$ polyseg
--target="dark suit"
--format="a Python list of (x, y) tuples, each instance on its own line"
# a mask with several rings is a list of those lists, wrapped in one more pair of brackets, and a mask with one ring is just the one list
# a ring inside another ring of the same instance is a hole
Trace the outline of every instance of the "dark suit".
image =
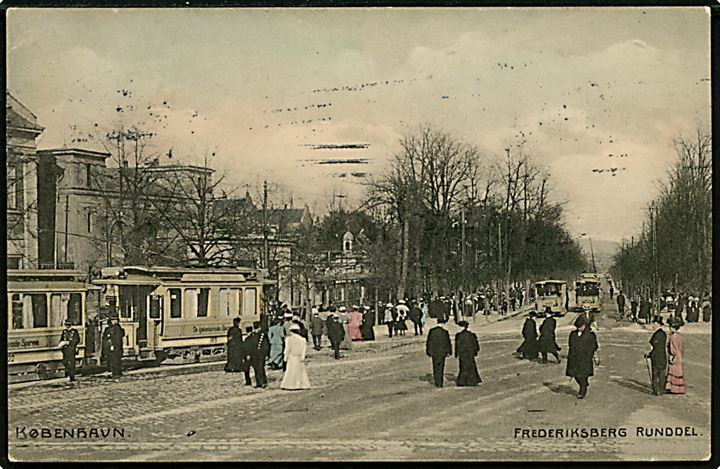
[(345, 336), (344, 330), (341, 324), (335, 319), (329, 318), (326, 325), (327, 329), (327, 334), (334, 352), (335, 359), (340, 359), (340, 354), (339, 347)]
[(76, 353), (77, 347), (80, 341), (80, 337), (78, 332), (74, 329), (70, 328), (62, 331), (60, 340), (68, 343), (62, 347), (63, 358), (62, 362), (65, 369), (66, 376), (68, 376), (70, 381), (75, 381), (75, 369)]
[(664, 392), (667, 372), (667, 336), (664, 330), (660, 328), (655, 331), (651, 337), (650, 342), (652, 349), (649, 354), (652, 365), (652, 384), (653, 394), (658, 395)]
[(540, 327), (540, 335), (538, 339), (538, 347), (542, 357), (542, 361), (546, 362), (548, 353), (552, 354), (559, 363), (560, 359), (558, 353), (557, 353), (560, 349), (556, 342), (555, 332), (556, 326), (556, 320), (551, 316), (545, 318)]
[(246, 341), (248, 354), (250, 357), (250, 364), (254, 371), (256, 382), (256, 387), (267, 387), (267, 379), (265, 371), (265, 361), (270, 349), (269, 339), (267, 337), (266, 333), (261, 330), (254, 330), (249, 336)]
[(109, 326), (110, 349), (111, 371), (113, 377), (118, 377), (122, 375), (122, 370), (123, 340), (125, 333), (124, 329), (117, 323)]
[(443, 382), (445, 361), (446, 357), (452, 355), (452, 347), (448, 331), (438, 325), (429, 331), (426, 346), (426, 353), (432, 360), (434, 382), (436, 387), (443, 387)]
[(455, 339), (455, 355), (459, 361), (459, 373), (457, 379), (457, 386), (474, 386), (480, 383), (481, 379), (476, 366), (475, 359), (480, 349), (478, 340), (476, 335), (468, 330), (464, 330), (456, 334)]
[(588, 385), (588, 378), (594, 375), (593, 356), (598, 347), (596, 335), (587, 326), (581, 335), (577, 329), (570, 333), (568, 344), (568, 351), (566, 371), (566, 376), (573, 377), (580, 386), (579, 394), (584, 397), (587, 391)]

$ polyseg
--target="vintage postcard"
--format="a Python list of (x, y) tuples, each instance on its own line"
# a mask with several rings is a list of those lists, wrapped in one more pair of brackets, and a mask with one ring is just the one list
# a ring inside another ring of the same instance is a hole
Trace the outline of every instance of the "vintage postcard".
[(8, 8), (6, 12), (7, 339), (8, 461), (12, 462), (311, 461), (706, 461), (711, 458), (712, 207), (710, 8), (255, 8), (133, 9)]

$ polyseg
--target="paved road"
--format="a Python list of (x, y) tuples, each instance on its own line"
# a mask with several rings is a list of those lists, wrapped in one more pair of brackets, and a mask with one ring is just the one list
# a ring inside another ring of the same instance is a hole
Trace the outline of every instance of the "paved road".
[[(189, 374), (149, 373), (126, 376), (118, 383), (100, 377), (84, 379), (73, 389), (58, 384), (10, 389), (9, 438), (11, 455), (20, 460), (126, 460), (133, 461), (202, 460), (506, 460), (699, 459), (709, 454), (710, 384), (710, 324), (695, 324), (685, 327), (687, 396), (650, 396), (647, 371), (643, 358), (651, 332), (643, 326), (617, 321), (614, 308), (608, 307), (599, 322), (600, 361), (585, 401), (575, 399), (576, 385), (564, 376), (566, 345), (574, 313), (559, 321), (557, 333), (563, 364), (543, 364), (516, 359), (511, 354), (520, 342), (521, 317), (486, 325), (481, 319), (474, 327), (482, 341), (478, 365), (484, 383), (475, 388), (459, 388), (454, 385), (458, 362), (448, 359), (445, 388), (432, 387), (431, 366), (424, 354), (424, 337), (381, 338), (377, 342), (358, 344), (339, 361), (332, 360), (329, 349), (309, 353), (308, 366), (313, 388), (308, 391), (280, 391), (281, 372), (269, 371), (269, 388), (261, 390), (244, 386), (242, 375), (222, 373), (219, 366), (201, 367)], [(628, 435), (615, 437), (518, 438), (515, 431), (545, 429), (605, 428), (626, 429)], [(30, 438), (30, 429), (80, 428), (124, 428), (124, 437), (88, 438)], [(698, 436), (637, 437), (636, 427), (688, 427)], [(18, 436), (16, 426), (26, 431)]]

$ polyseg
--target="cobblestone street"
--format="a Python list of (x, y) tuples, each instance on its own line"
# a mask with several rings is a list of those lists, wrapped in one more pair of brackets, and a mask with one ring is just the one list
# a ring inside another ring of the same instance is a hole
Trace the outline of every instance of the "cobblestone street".
[[(599, 320), (600, 365), (592, 379), (588, 396), (583, 402), (575, 399), (576, 385), (564, 376), (565, 364), (527, 362), (513, 357), (523, 316), (485, 325), (481, 317), (474, 326), (482, 345), (477, 363), (484, 383), (475, 388), (456, 388), (457, 361), (449, 358), (446, 367), (446, 388), (433, 388), (429, 359), (424, 355), (424, 338), (410, 335), (389, 340), (378, 326), (379, 341), (357, 344), (339, 361), (332, 359), (330, 350), (310, 351), (307, 363), (313, 388), (308, 391), (280, 391), (281, 371), (268, 371), (269, 387), (263, 390), (245, 386), (242, 374), (224, 374), (221, 363), (128, 374), (118, 383), (101, 376), (81, 379), (74, 388), (58, 383), (19, 387), (9, 392), (9, 454), (20, 460), (43, 460), (45, 454), (66, 461), (117, 460), (206, 460), (467, 459), (511, 459), (518, 453), (525, 459), (648, 459), (660, 448), (678, 459), (698, 459), (709, 453), (710, 377), (710, 326), (702, 323), (685, 326), (687, 396), (651, 396), (643, 356), (651, 332), (644, 326), (617, 321), (612, 317)], [(516, 438), (516, 429), (581, 428), (627, 428), (627, 438)], [(17, 429), (25, 427), (25, 435), (33, 428), (124, 428), (124, 437), (91, 439), (22, 438)], [(636, 438), (636, 427), (667, 427), (693, 427), (697, 436)], [(573, 313), (559, 321), (557, 334), (563, 359)]]

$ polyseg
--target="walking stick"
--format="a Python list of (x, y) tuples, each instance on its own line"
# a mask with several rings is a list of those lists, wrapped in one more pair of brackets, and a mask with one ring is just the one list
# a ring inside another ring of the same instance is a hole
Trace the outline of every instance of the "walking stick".
[(645, 361), (646, 363), (649, 376), (650, 384), (651, 389), (653, 389), (653, 382), (651, 368), (650, 361), (649, 357), (645, 357)]

